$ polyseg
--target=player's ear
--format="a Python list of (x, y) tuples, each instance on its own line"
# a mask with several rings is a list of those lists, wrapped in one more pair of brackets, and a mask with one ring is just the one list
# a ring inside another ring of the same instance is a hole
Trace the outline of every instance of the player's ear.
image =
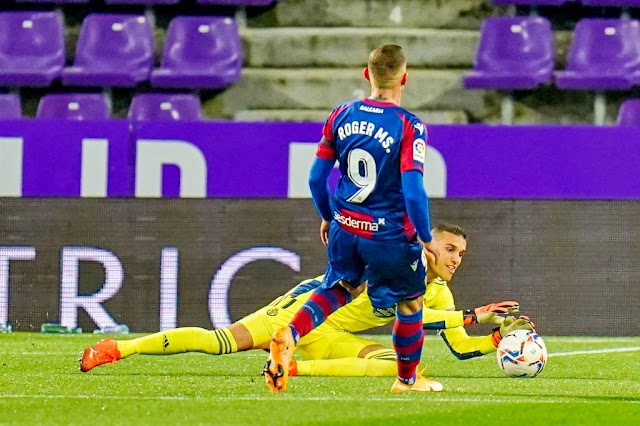
[(409, 74), (405, 72), (403, 76), (401, 81), (401, 85), (406, 85), (408, 75)]
[(363, 74), (364, 78), (368, 81), (370, 81), (370, 76), (369, 72), (368, 67), (365, 67), (363, 70)]

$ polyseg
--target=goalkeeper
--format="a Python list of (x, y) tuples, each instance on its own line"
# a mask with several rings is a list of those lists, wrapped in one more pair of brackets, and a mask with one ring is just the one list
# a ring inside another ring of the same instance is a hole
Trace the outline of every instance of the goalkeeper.
[[(425, 329), (441, 330), (440, 334), (448, 348), (460, 359), (468, 359), (495, 351), (501, 337), (516, 329), (533, 329), (532, 323), (525, 317), (516, 318), (511, 315), (519, 311), (519, 303), (511, 301), (496, 303), (469, 310), (455, 310), (454, 300), (447, 283), (456, 272), (466, 251), (466, 233), (459, 226), (442, 224), (431, 229), (441, 251), (436, 264), (431, 254), (422, 257), (427, 264), (426, 291), (424, 298), (423, 325)], [(217, 355), (268, 348), (272, 332), (286, 325), (304, 302), (324, 278), (320, 276), (302, 282), (290, 291), (264, 307), (226, 328), (213, 330), (191, 327), (169, 330), (130, 340), (106, 339), (84, 350), (79, 368), (85, 372), (97, 366), (137, 354), (154, 355), (165, 355), (188, 352), (201, 352)], [(395, 307), (374, 310), (365, 289), (363, 294), (327, 318), (326, 322), (301, 339), (295, 351), (306, 360), (291, 361), (289, 375), (346, 376), (393, 376), (397, 374), (394, 350), (352, 334), (387, 324), (395, 319)], [(465, 328), (477, 323), (492, 323), (498, 326), (490, 335), (476, 337), (467, 335)]]

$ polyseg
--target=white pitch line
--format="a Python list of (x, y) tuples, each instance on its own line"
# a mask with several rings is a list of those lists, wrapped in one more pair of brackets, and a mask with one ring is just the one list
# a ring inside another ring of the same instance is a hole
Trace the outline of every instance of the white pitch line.
[[(335, 402), (335, 396), (317, 397), (285, 397), (281, 400), (274, 396), (240, 397), (235, 396), (225, 397), (213, 396), (209, 397), (163, 396), (133, 396), (111, 395), (73, 395), (13, 394), (0, 394), (0, 398), (26, 399), (30, 398), (43, 399), (76, 399), (141, 400), (178, 400), (229, 401), (328, 401)], [(446, 402), (487, 403), (491, 404), (498, 403), (502, 404), (523, 403), (540, 403), (555, 404), (578, 403), (584, 404), (603, 403), (609, 404), (613, 402), (639, 404), (640, 400), (612, 400), (605, 398), (597, 400), (583, 400), (568, 398), (560, 398), (528, 397), (519, 399), (515, 398), (490, 398), (486, 399), (476, 398), (454, 397), (449, 398), (443, 397), (429, 397), (429, 401)], [(415, 398), (381, 397), (366, 397), (366, 401), (387, 402), (408, 402), (415, 403)], [(339, 400), (356, 402), (362, 400), (353, 398), (343, 398)]]
[(635, 347), (630, 347), (610, 348), (589, 350), (573, 351), (568, 352), (564, 352), (550, 353), (548, 357), (571, 356), (578, 355), (599, 354), (606, 353), (623, 352), (627, 352), (640, 351), (640, 345)]
[(184, 400), (193, 399), (193, 398), (178, 396), (139, 396), (105, 395), (54, 395), (32, 394), (34, 395), (26, 394), (9, 394), (7, 395), (0, 395), (0, 398), (8, 398), (21, 399), (26, 398), (49, 399), (105, 399), (120, 400), (118, 399), (127, 400)]

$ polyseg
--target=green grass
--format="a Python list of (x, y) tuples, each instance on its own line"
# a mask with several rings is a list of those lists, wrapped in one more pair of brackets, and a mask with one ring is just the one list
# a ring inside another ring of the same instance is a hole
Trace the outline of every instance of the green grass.
[[(259, 374), (267, 354), (260, 351), (217, 357), (203, 354), (185, 354), (162, 357), (136, 356), (83, 373), (79, 372), (77, 359), (82, 349), (98, 340), (94, 335), (42, 335), (35, 332), (0, 335), (0, 423), (39, 424), (185, 424), (190, 423), (231, 424), (305, 424), (332, 423), (372, 425), (388, 423), (489, 425), (498, 424), (640, 424), (640, 338), (592, 338), (544, 337), (549, 353), (618, 348), (632, 348), (628, 351), (551, 356), (542, 374), (534, 379), (515, 379), (506, 377), (498, 368), (494, 354), (468, 361), (457, 361), (437, 337), (427, 338), (422, 363), (428, 367), (429, 375), (445, 384), (444, 393), (390, 394), (391, 378), (357, 378), (293, 377), (284, 394), (270, 394)], [(388, 344), (388, 336), (375, 336), (376, 340)]]

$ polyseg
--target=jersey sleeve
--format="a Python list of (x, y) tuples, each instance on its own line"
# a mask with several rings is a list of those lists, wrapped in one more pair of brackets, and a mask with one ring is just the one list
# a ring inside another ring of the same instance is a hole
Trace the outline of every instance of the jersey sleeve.
[(492, 335), (480, 336), (469, 336), (463, 326), (443, 330), (439, 333), (451, 351), (458, 359), (463, 360), (481, 356), (495, 351), (496, 349), (492, 339)]
[(453, 296), (447, 285), (443, 283), (432, 283), (424, 299), (423, 314), (423, 329), (447, 329), (463, 325), (463, 315), (461, 311), (456, 311)]
[(492, 335), (482, 336), (469, 336), (463, 326), (463, 315), (461, 310), (455, 310), (455, 304), (453, 296), (448, 286), (443, 285), (432, 299), (433, 301), (429, 306), (433, 309), (448, 309), (450, 314), (457, 314), (457, 323), (453, 320), (445, 325), (451, 324), (453, 327), (442, 327), (440, 334), (443, 340), (450, 350), (458, 359), (463, 360), (481, 356), (492, 352), (496, 350), (492, 339)]
[(400, 114), (400, 116), (403, 121), (403, 136), (401, 141), (400, 154), (400, 169), (401, 173), (412, 170), (417, 170), (423, 172), (426, 154), (428, 135), (426, 126), (416, 116), (407, 116)]
[(423, 329), (447, 329), (463, 325), (463, 317), (461, 311), (447, 310), (440, 310), (425, 308), (423, 308)]
[(339, 114), (344, 110), (345, 106), (341, 105), (332, 111), (325, 123), (322, 130), (323, 138), (319, 144), (316, 154), (318, 158), (329, 160), (335, 160), (336, 156), (335, 152), (334, 137), (334, 133), (333, 129), (335, 121)]

